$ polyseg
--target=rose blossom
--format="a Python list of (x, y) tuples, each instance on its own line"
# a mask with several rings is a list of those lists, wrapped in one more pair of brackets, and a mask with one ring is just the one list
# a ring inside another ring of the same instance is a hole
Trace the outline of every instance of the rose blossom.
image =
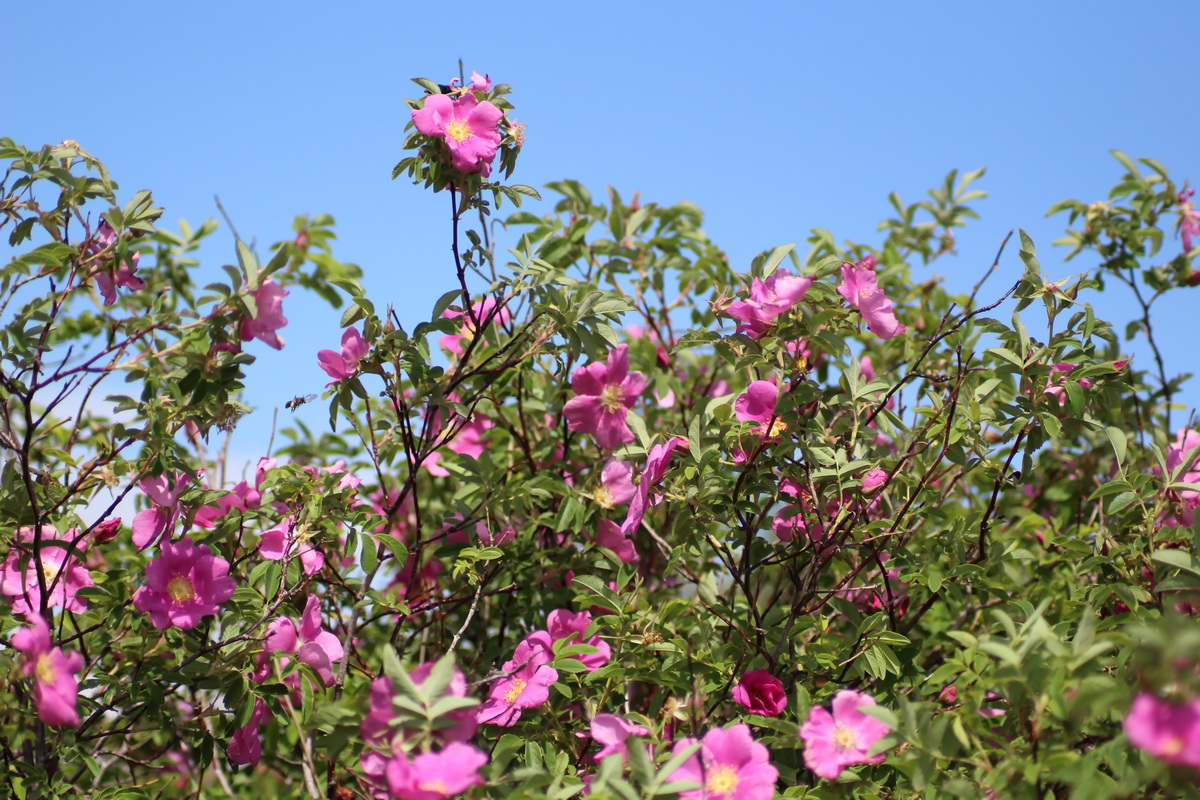
[(257, 310), (256, 316), (242, 321), (240, 332), (242, 341), (258, 339), (274, 349), (281, 350), (284, 344), (283, 340), (276, 334), (278, 330), (288, 324), (282, 312), (282, 301), (290, 292), (268, 278), (252, 293)]
[[(772, 800), (778, 772), (770, 763), (767, 748), (753, 739), (748, 725), (741, 723), (726, 729), (712, 728), (702, 737), (700, 750), (670, 775), (669, 781), (686, 781), (699, 784), (702, 788), (680, 792), (681, 800)], [(696, 741), (691, 738), (685, 738), (675, 743), (673, 753), (677, 755)]]
[(316, 595), (310, 593), (298, 625), (290, 618), (280, 617), (269, 624), (264, 644), (263, 659), (276, 651), (295, 655), (299, 661), (313, 667), (326, 687), (334, 685), (334, 667), (344, 656), (342, 644), (336, 635), (323, 629), (320, 614), (320, 601)]
[(147, 585), (137, 590), (133, 597), (133, 605), (139, 611), (149, 614), (154, 627), (160, 630), (176, 627), (186, 630), (198, 625), (202, 617), (217, 614), (218, 605), (231, 597), (235, 588), (234, 580), (228, 576), (229, 564), (225, 559), (213, 555), (208, 545), (195, 545), (190, 538), (186, 537), (175, 543), (163, 542), (161, 556), (150, 561), (146, 569)]
[(472, 92), (467, 92), (456, 98), (441, 93), (427, 96), (422, 107), (411, 112), (415, 127), (422, 134), (443, 139), (450, 151), (454, 168), (465, 173), (479, 172), (485, 177), (489, 175), (501, 137), (498, 127), (504, 113), (495, 105), (487, 101), (479, 101)]
[[(70, 529), (65, 539), (53, 525), (43, 525), (40, 529), (40, 540), (36, 560), (33, 554), (34, 528), (29, 526), (18, 528), (13, 538), (13, 546), (5, 560), (0, 565), (0, 594), (10, 598), (14, 614), (27, 614), (40, 609), (42, 605), (42, 585), (39, 581), (39, 571), (47, 593), (46, 602), (47, 607), (61, 607), (69, 611), (85, 612), (88, 604), (84, 598), (76, 596), (77, 590), (95, 585), (91, 574), (66, 545), (74, 545), (81, 549), (87, 547), (84, 542), (74, 543), (79, 531)], [(22, 552), (15, 542), (29, 543), (29, 554), (23, 571), (20, 565)]]
[(846, 767), (851, 765), (880, 763), (885, 759), (882, 753), (872, 756), (867, 755), (872, 746), (890, 732), (891, 728), (885, 723), (863, 713), (860, 707), (876, 705), (875, 700), (867, 694), (851, 690), (841, 690), (833, 697), (832, 714), (820, 705), (814, 707), (798, 734), (804, 743), (804, 760), (807, 767), (822, 778), (836, 779)]
[(572, 376), (572, 387), (577, 396), (565, 403), (563, 411), (571, 431), (595, 434), (598, 446), (607, 450), (632, 442), (635, 438), (626, 421), (629, 411), (646, 387), (646, 379), (641, 372), (629, 372), (628, 345), (622, 344), (613, 349), (609, 354), (606, 362), (596, 362), (577, 369)]
[(40, 721), (51, 726), (79, 726), (80, 720), (76, 709), (78, 686), (74, 675), (82, 670), (84, 663), (81, 655), (77, 652), (66, 653), (58, 647), (54, 647), (48, 623), (36, 612), (25, 613), (29, 626), (14, 633), (11, 639), (12, 647), (26, 656), (22, 669), (23, 675), (35, 677), (33, 697)]
[(906, 332), (907, 328), (896, 320), (893, 304), (878, 287), (875, 269), (876, 259), (872, 256), (868, 256), (861, 261), (854, 263), (844, 263), (841, 268), (842, 282), (837, 286), (837, 291), (851, 306), (858, 308), (870, 331), (883, 339), (888, 339)]
[(766, 334), (776, 318), (789, 310), (802, 298), (813, 283), (814, 278), (792, 276), (790, 270), (781, 268), (765, 281), (754, 277), (748, 299), (731, 303), (723, 312), (739, 321), (735, 332), (759, 339)]
[(787, 698), (783, 684), (766, 670), (754, 670), (745, 672), (731, 693), (734, 701), (752, 713), (770, 717), (779, 716), (787, 705)]
[(355, 328), (348, 328), (342, 335), (340, 352), (327, 349), (319, 351), (317, 355), (319, 365), (332, 379), (326, 386), (332, 386), (352, 376), (356, 373), (360, 359), (369, 351), (370, 345)]
[(478, 709), (476, 720), (480, 723), (488, 723), (508, 727), (515, 724), (524, 709), (539, 706), (547, 702), (549, 698), (548, 687), (558, 680), (558, 671), (548, 666), (551, 656), (548, 650), (523, 640), (516, 648), (513, 659), (502, 665), (502, 671), (510, 676), (497, 680), (491, 688), (488, 700)]
[(1179, 704), (1160, 699), (1150, 693), (1142, 691), (1136, 696), (1123, 722), (1124, 730), (1130, 743), (1169, 764), (1186, 765), (1200, 769), (1200, 700)]

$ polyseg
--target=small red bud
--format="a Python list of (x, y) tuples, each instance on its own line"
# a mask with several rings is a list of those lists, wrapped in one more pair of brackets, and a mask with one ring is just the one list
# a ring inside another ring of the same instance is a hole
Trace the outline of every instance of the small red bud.
[(95, 542), (99, 544), (107, 543), (116, 537), (121, 525), (122, 518), (118, 517), (106, 521), (96, 526), (93, 530), (92, 534)]
[(294, 242), (295, 246), (302, 249), (306, 249), (309, 245), (309, 236), (307, 230), (302, 230), (296, 235)]

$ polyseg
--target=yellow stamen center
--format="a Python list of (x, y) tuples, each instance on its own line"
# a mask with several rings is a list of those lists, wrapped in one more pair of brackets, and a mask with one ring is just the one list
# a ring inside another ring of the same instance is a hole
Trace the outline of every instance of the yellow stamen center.
[(624, 389), (619, 385), (611, 384), (605, 387), (601, 395), (601, 402), (606, 412), (614, 413), (623, 408), (624, 404)]
[(861, 287), (858, 292), (860, 299), (865, 300), (874, 296), (878, 292), (877, 288), (865, 287)]
[(193, 583), (187, 576), (181, 575), (175, 575), (169, 582), (167, 588), (167, 592), (174, 602), (181, 604), (193, 600), (196, 595)]
[(706, 786), (708, 792), (728, 795), (735, 790), (739, 782), (736, 770), (730, 765), (721, 764), (713, 767), (709, 770)]
[(603, 509), (612, 509), (615, 504), (613, 496), (607, 487), (603, 486), (599, 486), (593, 492), (593, 501)]
[(504, 699), (507, 704), (514, 704), (521, 695), (526, 687), (527, 683), (524, 679), (515, 679), (512, 685), (504, 695)]
[(463, 142), (471, 138), (473, 134), (469, 125), (465, 120), (457, 119), (446, 125), (446, 134), (457, 142)]
[(1184, 748), (1184, 742), (1182, 738), (1178, 736), (1170, 736), (1163, 741), (1161, 748), (1163, 756), (1174, 756), (1179, 754)]
[(432, 779), (434, 780), (420, 781), (418, 784), (418, 789), (426, 791), (432, 791), (440, 793), (444, 795), (449, 794), (449, 789), (443, 780), (439, 779)]
[(836, 748), (841, 751), (844, 751), (856, 748), (858, 741), (855, 732), (843, 725), (837, 724), (833, 738)]
[(786, 423), (779, 419), (775, 419), (771, 424), (768, 432), (767, 433), (767, 438), (772, 438), (772, 439), (780, 437), (787, 429)]
[(44, 653), (39, 656), (35, 666), (35, 670), (37, 681), (43, 684), (51, 684), (55, 682), (58, 676), (57, 670), (49, 653)]

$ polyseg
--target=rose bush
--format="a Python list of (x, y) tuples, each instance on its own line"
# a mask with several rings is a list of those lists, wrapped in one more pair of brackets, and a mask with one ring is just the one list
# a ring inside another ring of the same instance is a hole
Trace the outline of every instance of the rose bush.
[[(840, 245), (826, 230), (765, 252), (740, 272), (703, 232), (698, 208), (595, 198), (575, 181), (555, 182), (543, 215), (518, 208), (538, 191), (508, 183), (525, 137), (503, 85), (474, 73), (470, 84), (423, 81), (396, 176), (452, 195), (446, 293), (424, 320), (405, 320), (364, 294), (359, 269), (332, 256), (331, 217), (297, 218), (294, 233), (262, 254), (237, 239), (236, 266), (212, 274), (189, 256), (217, 226), (163, 228), (149, 191), (124, 198), (100, 161), (74, 141), (32, 150), (1, 138), (0, 225), (16, 254), (0, 271), (0, 790), (15, 797), (227, 797), (566, 798), (1127, 797), (1188, 796), (1200, 775), (1200, 565), (1195, 517), (1200, 431), (1179, 421), (1179, 386), (1154, 344), (1152, 307), (1164, 293), (1193, 290), (1191, 193), (1155, 161), (1116, 154), (1125, 172), (1105, 202), (1063, 201), (1070, 255), (1093, 259), (1078, 277), (1047, 282), (1030, 237), (1004, 242), (970, 295), (953, 294), (918, 270), (951, 255), (983, 173), (952, 174), (925, 201), (897, 208), (870, 241)], [(258, 347), (282, 348), (288, 299), (307, 290), (342, 308), (341, 348), (294, 356), (325, 389), (330, 431), (288, 426), (256, 466), (225, 463)], [(1090, 292), (1128, 289), (1138, 315), (1123, 335), (1092, 312)], [(506, 248), (499, 247), (486, 223), (508, 203)]]

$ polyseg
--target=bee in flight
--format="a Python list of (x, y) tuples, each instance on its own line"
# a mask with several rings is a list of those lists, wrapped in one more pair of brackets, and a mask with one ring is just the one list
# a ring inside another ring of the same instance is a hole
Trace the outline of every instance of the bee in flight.
[(316, 399), (318, 395), (314, 393), (306, 396), (297, 396), (285, 403), (285, 408), (293, 412), (301, 406)]

